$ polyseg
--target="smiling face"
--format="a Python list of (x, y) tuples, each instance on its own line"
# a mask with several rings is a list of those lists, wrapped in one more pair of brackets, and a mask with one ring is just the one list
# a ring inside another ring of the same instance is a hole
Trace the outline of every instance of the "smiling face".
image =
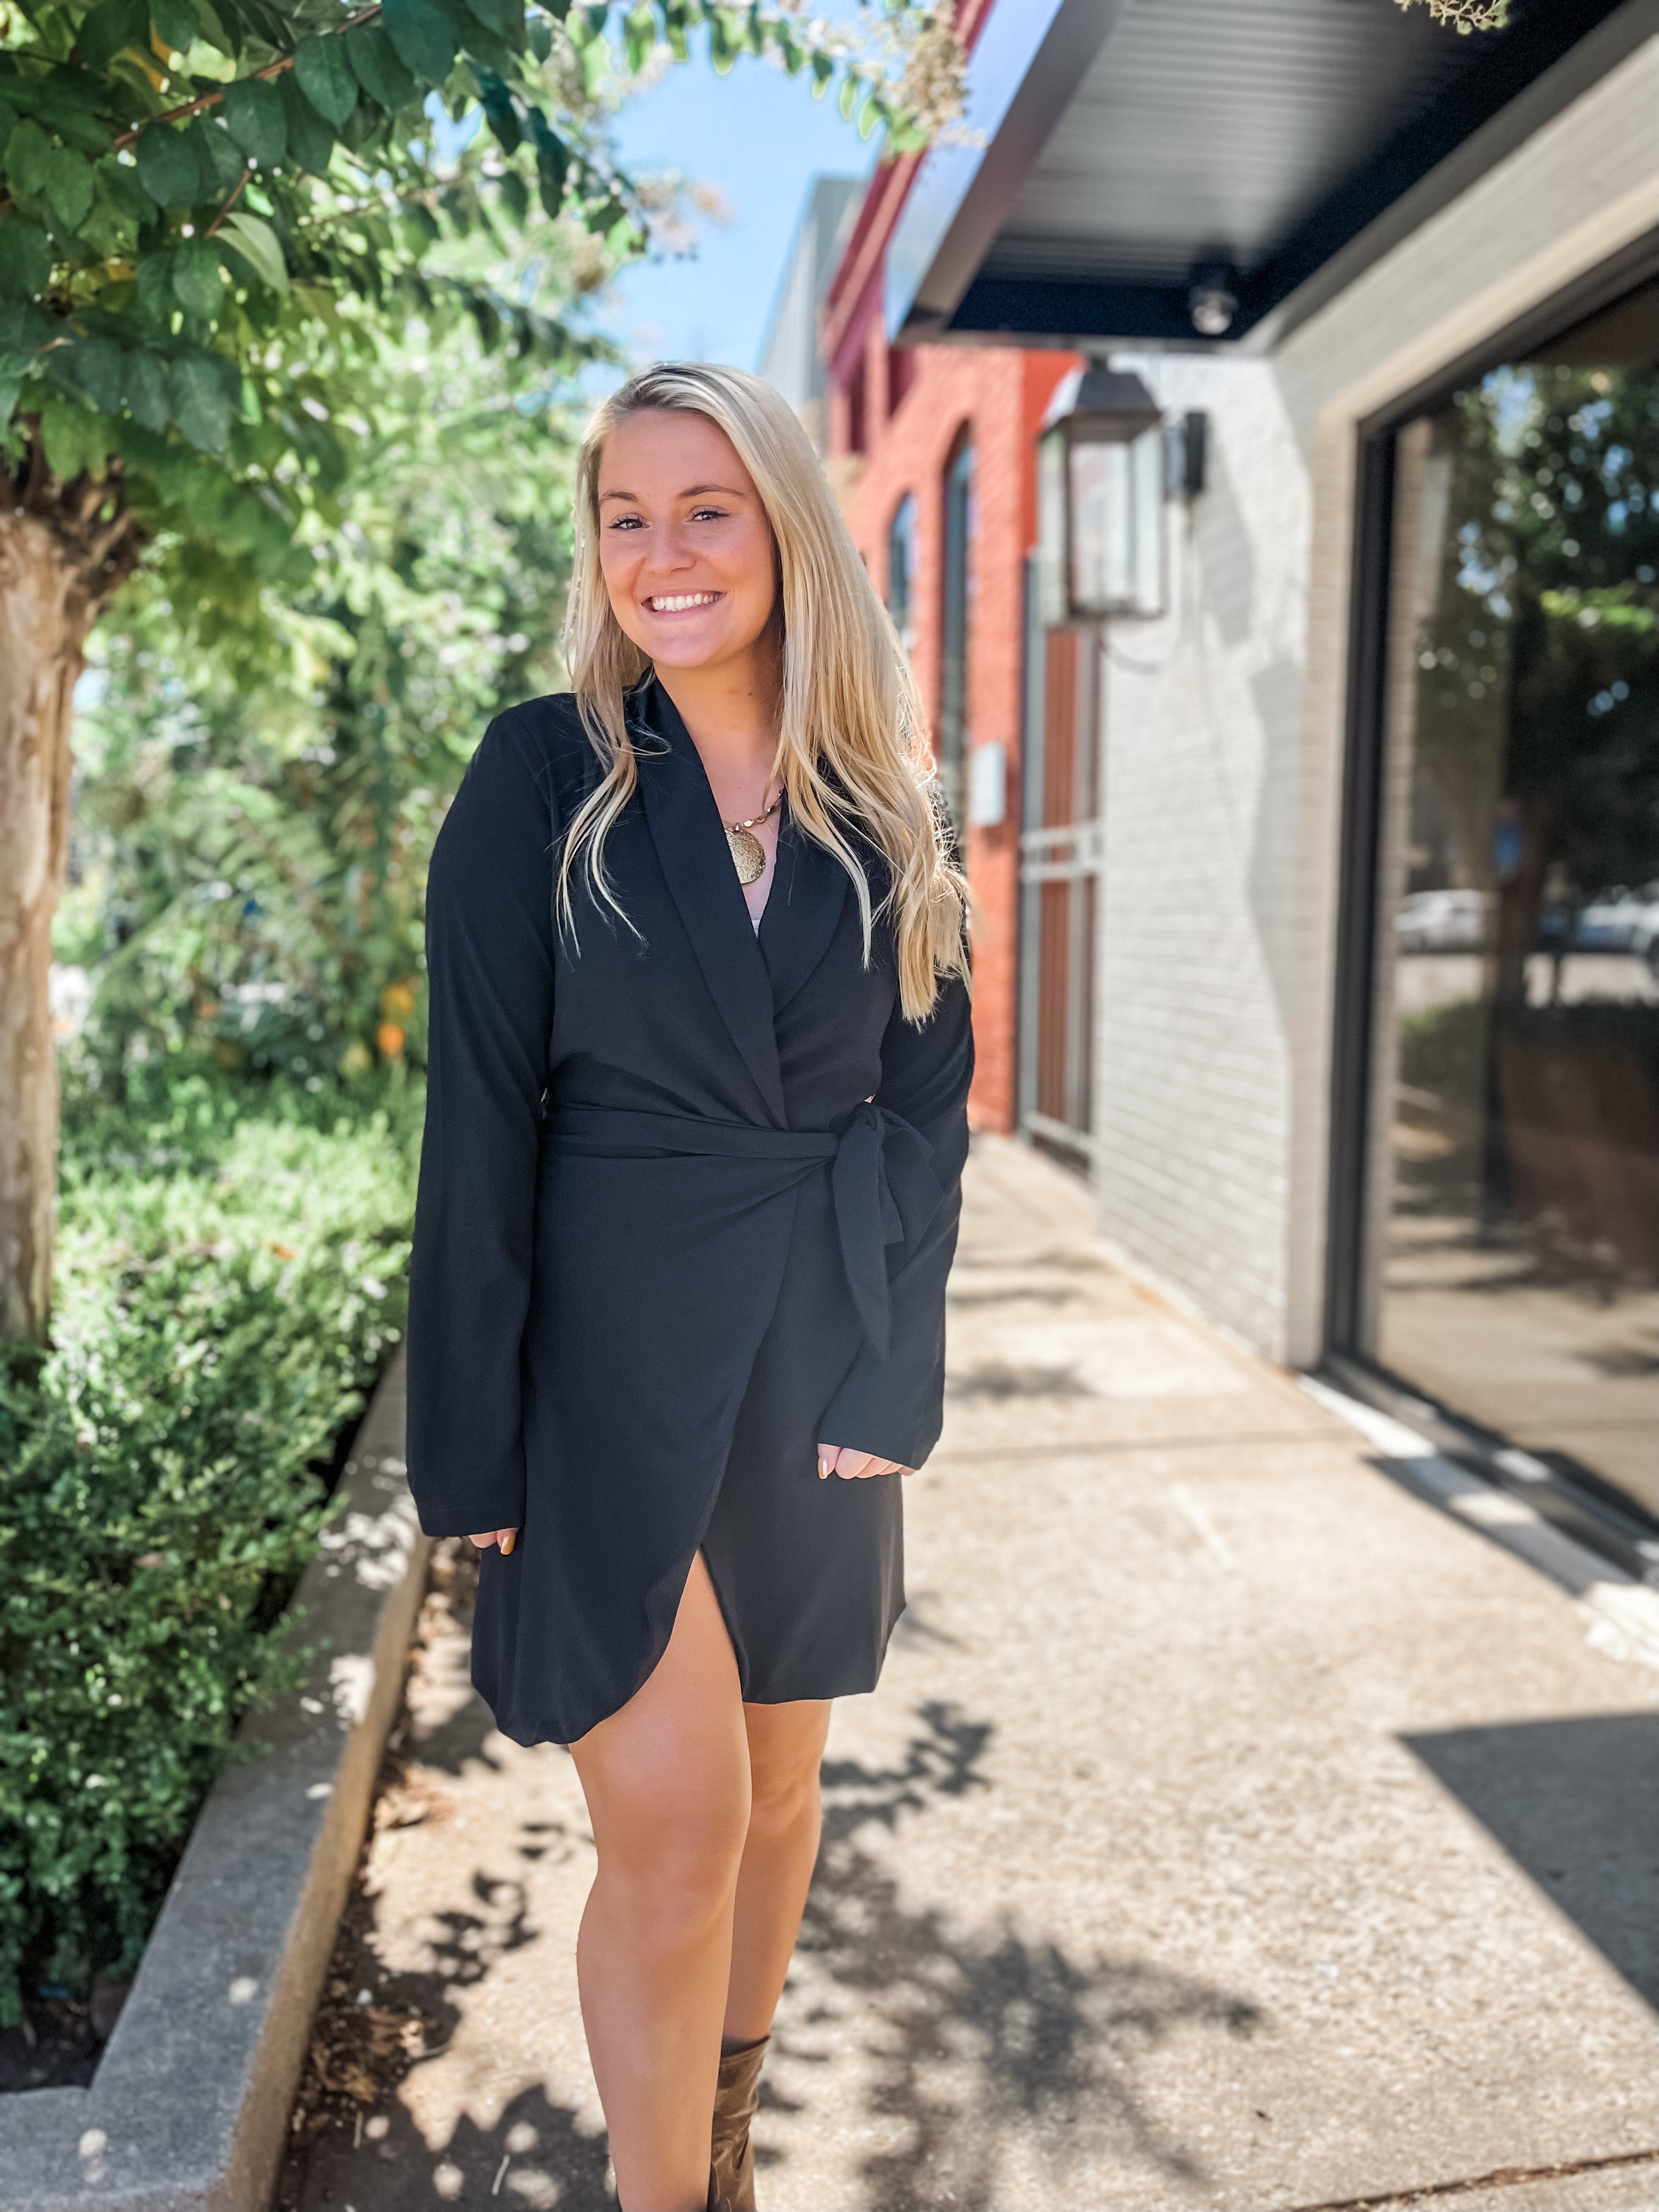
[(611, 606), (623, 631), (661, 669), (709, 668), (754, 654), (768, 630), (776, 599), (774, 540), (757, 488), (726, 434), (707, 416), (684, 409), (648, 409), (625, 417), (606, 438), (597, 475), (598, 532), (601, 566)]

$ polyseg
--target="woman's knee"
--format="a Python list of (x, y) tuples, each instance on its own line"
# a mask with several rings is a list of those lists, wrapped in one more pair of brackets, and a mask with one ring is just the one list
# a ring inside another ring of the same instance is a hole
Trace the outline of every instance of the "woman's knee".
[(608, 1778), (602, 1813), (595, 1807), (594, 1827), (601, 1880), (625, 1894), (630, 1919), (665, 1942), (689, 1940), (729, 1905), (749, 1825), (750, 1804), (746, 1779), (739, 1771), (726, 1777), (724, 1786), (709, 1787), (708, 1778), (649, 1770), (630, 1776)]
[(828, 1720), (827, 1706), (821, 1717), (802, 1714), (795, 1725), (751, 1724), (750, 1733), (750, 1829), (776, 1832), (788, 1830), (818, 1815), (819, 1776)]

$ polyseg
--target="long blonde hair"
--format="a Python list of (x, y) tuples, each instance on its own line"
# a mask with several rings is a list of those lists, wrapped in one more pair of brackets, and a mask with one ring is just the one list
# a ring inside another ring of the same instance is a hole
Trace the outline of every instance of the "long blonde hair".
[[(572, 821), (561, 860), (556, 895), (561, 921), (574, 930), (569, 879), (580, 854), (594, 896), (622, 914), (604, 869), (605, 837), (637, 786), (638, 769), (623, 697), (653, 665), (618, 624), (602, 577), (597, 481), (605, 441), (621, 421), (646, 410), (682, 410), (703, 415), (726, 434), (755, 483), (775, 539), (783, 642), (781, 727), (773, 774), (781, 774), (793, 822), (845, 866), (859, 902), (866, 966), (875, 919), (890, 917), (897, 945), (900, 1006), (906, 1018), (920, 1022), (933, 1008), (941, 975), (966, 973), (967, 881), (951, 859), (946, 827), (933, 799), (921, 695), (894, 629), (869, 580), (801, 426), (783, 398), (759, 378), (729, 367), (668, 362), (634, 376), (599, 407), (586, 433), (577, 464), (574, 562), (563, 636), (565, 657), (582, 721), (605, 774)], [(860, 832), (885, 861), (889, 886), (872, 912), (868, 881), (847, 833)]]

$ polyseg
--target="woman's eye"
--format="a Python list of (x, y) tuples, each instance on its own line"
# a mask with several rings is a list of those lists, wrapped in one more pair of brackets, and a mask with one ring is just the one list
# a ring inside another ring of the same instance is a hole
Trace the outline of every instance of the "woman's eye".
[(713, 507), (701, 507), (692, 511), (690, 519), (696, 520), (724, 519), (725, 511)]
[(608, 526), (613, 530), (632, 530), (643, 526), (642, 519), (634, 515), (625, 515), (612, 519)]

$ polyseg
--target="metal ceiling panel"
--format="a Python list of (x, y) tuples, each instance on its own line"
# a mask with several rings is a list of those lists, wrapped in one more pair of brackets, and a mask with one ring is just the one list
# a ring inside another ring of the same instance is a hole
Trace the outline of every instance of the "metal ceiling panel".
[(1131, 0), (1016, 195), (980, 270), (981, 275), (1183, 282), (1195, 261), (1220, 260), (1255, 271), (1342, 180), (1473, 64), (1487, 40), (1449, 34), (1419, 8), (1406, 12), (1389, 0)]
[[(898, 338), (1090, 345), (1115, 338), (1179, 346), (1267, 344), (1646, 38), (1659, 35), (1659, 0), (1516, 0), (1505, 31), (1462, 36), (1393, 0), (999, 0), (970, 64), (970, 95), (993, 117), (977, 151), (946, 148), (927, 156), (889, 246), (888, 331)], [(1224, 338), (1197, 337), (1188, 297), (1198, 272), (1221, 267), (1238, 307)], [(1029, 84), (1014, 85), (1003, 45), (1022, 25), (1028, 45), (1042, 20)]]

